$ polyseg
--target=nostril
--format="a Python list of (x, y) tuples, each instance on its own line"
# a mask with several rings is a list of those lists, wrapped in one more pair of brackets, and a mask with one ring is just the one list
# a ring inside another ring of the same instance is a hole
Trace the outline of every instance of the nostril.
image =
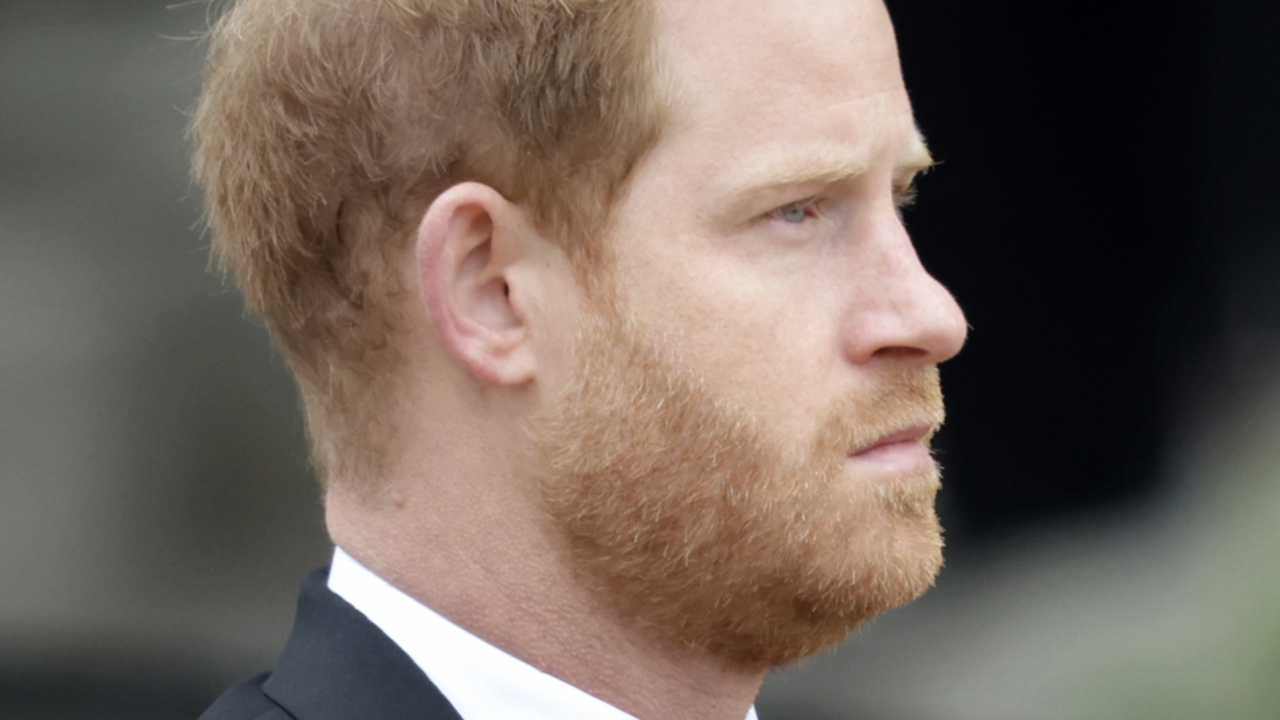
[(915, 359), (924, 357), (928, 355), (927, 351), (921, 348), (906, 346), (888, 346), (876, 350), (873, 354), (874, 357), (897, 359)]

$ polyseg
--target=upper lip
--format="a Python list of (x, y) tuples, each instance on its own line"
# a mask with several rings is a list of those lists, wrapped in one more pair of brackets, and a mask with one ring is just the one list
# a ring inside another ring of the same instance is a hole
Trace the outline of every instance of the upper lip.
[(932, 434), (934, 426), (928, 423), (920, 423), (883, 436), (871, 443), (856, 449), (852, 454), (857, 455), (882, 447), (893, 444), (907, 442), (919, 443)]

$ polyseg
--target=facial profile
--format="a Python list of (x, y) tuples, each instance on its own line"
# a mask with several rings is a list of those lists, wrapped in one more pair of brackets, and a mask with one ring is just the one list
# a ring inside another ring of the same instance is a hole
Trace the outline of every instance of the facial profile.
[[(674, 99), (667, 133), (635, 172), (610, 234), (612, 294), (584, 313), (569, 381), (560, 398), (531, 426), (543, 463), (544, 503), (586, 582), (623, 618), (666, 643), (695, 648), (739, 666), (760, 669), (790, 663), (838, 642), (867, 618), (915, 598), (930, 586), (941, 565), (941, 531), (933, 505), (940, 477), (925, 449), (943, 416), (937, 364), (957, 352), (964, 337), (963, 319), (950, 296), (919, 264), (895, 205), (929, 157), (913, 121), (888, 17), (881, 3), (861, 0), (813, 0), (803, 13), (773, 0), (743, 6), (724, 0), (662, 4), (660, 34)], [(906, 438), (907, 458), (888, 459), (869, 448), (894, 437)]]

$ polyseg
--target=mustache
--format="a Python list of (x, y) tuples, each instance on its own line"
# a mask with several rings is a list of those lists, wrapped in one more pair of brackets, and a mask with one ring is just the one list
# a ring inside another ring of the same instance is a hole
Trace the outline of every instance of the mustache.
[(812, 450), (818, 457), (844, 456), (875, 444), (883, 438), (914, 428), (928, 427), (922, 442), (926, 448), (945, 421), (945, 411), (939, 371), (936, 364), (922, 367), (889, 370), (877, 378), (874, 386), (870, 391), (843, 398), (835, 403), (815, 440)]

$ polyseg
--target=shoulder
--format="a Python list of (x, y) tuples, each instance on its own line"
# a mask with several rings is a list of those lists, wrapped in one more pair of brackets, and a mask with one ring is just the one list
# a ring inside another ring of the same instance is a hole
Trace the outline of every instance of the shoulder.
[(237, 684), (226, 691), (200, 716), (199, 720), (294, 720), (292, 716), (263, 693), (262, 686), (270, 674), (264, 673)]
[(428, 719), (461, 720), (454, 708), (411, 658), (372, 622), (326, 586), (327, 572), (318, 570), (303, 583), (293, 630), (273, 671), (249, 679), (227, 690), (199, 720), (422, 720)]

